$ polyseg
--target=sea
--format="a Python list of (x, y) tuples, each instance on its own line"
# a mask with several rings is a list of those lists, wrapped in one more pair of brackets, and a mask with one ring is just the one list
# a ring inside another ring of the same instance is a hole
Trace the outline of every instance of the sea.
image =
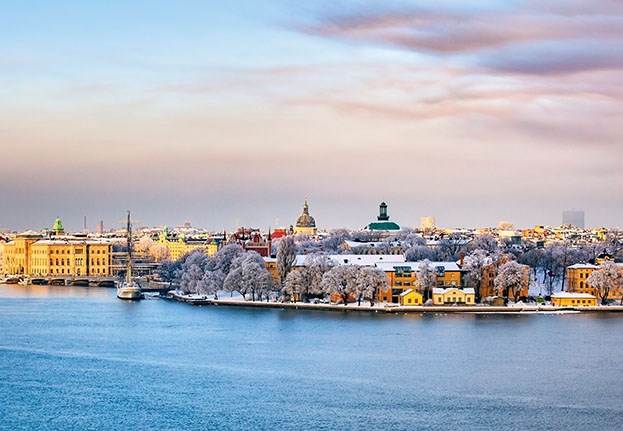
[(0, 430), (623, 430), (623, 313), (495, 315), (453, 314), (393, 314), (344, 311), (309, 311), (216, 306), (193, 306), (155, 297), (135, 302), (119, 301), (111, 288), (0, 285)]

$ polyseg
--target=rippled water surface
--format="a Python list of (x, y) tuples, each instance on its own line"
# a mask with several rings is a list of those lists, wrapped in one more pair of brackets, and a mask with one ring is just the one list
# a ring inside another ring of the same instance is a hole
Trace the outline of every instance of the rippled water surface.
[(54, 287), (0, 286), (0, 429), (84, 430), (283, 429), (311, 430), (316, 429), (468, 430), (495, 429), (514, 430), (623, 429), (623, 315), (594, 314), (580, 315), (391, 315), (342, 312), (263, 310), (221, 307), (197, 307), (156, 299), (133, 302), (117, 301), (113, 289)]

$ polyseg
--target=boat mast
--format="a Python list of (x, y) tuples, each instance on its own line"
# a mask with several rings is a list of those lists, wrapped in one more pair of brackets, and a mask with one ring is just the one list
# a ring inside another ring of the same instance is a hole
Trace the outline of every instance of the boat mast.
[(132, 233), (131, 229), (130, 210), (128, 210), (127, 213), (127, 253), (126, 276), (126, 282), (129, 287), (132, 283), (132, 276), (131, 272), (132, 266)]

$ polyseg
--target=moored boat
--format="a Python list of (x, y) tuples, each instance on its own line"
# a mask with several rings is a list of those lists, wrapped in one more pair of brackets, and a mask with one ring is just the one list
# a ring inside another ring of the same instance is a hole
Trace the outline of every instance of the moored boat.
[(117, 286), (117, 298), (125, 300), (139, 300), (145, 298), (139, 284), (136, 283), (132, 278), (132, 236), (130, 215), (130, 211), (128, 209), (127, 220), (127, 247), (128, 251), (127, 253), (126, 276), (126, 280)]

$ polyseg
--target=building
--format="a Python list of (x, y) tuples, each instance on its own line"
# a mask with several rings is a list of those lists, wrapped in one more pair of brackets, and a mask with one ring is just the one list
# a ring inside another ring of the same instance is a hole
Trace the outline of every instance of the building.
[[(388, 287), (378, 292), (377, 302), (385, 302), (400, 303), (400, 294), (409, 289), (414, 288), (419, 291), (423, 290), (417, 286), (417, 275), (422, 262), (390, 262), (385, 261), (376, 263), (376, 267), (384, 271), (388, 280)], [(462, 275), (464, 271), (454, 262), (429, 262), (435, 273), (437, 287), (450, 287), (463, 288)]]
[(473, 288), (457, 289), (459, 288), (442, 288), (438, 287), (433, 289), (433, 305), (475, 305), (475, 293)]
[(59, 218), (54, 223), (53, 232), (59, 235), (49, 238), (45, 238), (41, 235), (31, 231), (18, 234), (14, 240), (5, 244), (4, 253), (3, 272), (8, 275), (41, 276), (107, 276), (111, 274), (112, 258), (112, 246), (108, 241), (74, 237), (66, 235)]
[(418, 306), (423, 305), (423, 298), (421, 294), (417, 291), (413, 289), (408, 289), (400, 294), (400, 298), (399, 300), (400, 305), (405, 306)]
[(574, 226), (581, 229), (585, 229), (585, 214), (583, 210), (571, 209), (573, 210), (562, 211), (562, 225), (569, 225)]
[(379, 215), (377, 216), (377, 220), (370, 223), (363, 229), (367, 231), (387, 233), (388, 232), (396, 232), (401, 230), (400, 226), (396, 223), (389, 220), (390, 218), (387, 211), (387, 205), (384, 201), (379, 206)]
[[(588, 277), (596, 270), (600, 269), (600, 265), (584, 264), (577, 264), (567, 267), (567, 291), (571, 293), (590, 294), (588, 295), (598, 296), (598, 292), (587, 281)], [(623, 286), (613, 286), (608, 293), (606, 300), (611, 299), (619, 300), (623, 295)], [(604, 261), (598, 258), (598, 262), (602, 262)], [(623, 266), (620, 262), (618, 266)]]
[(582, 263), (569, 266), (566, 270), (567, 272), (567, 288), (568, 292), (595, 295), (595, 289), (591, 287), (586, 281), (589, 276), (591, 275), (594, 270), (599, 269), (598, 265)]
[(317, 229), (315, 220), (309, 213), (309, 209), (308, 204), (306, 199), (303, 208), (303, 213), (297, 218), (296, 223), (294, 229), (294, 234), (300, 234), (317, 235)]
[(181, 235), (176, 239), (170, 238), (168, 229), (166, 225), (159, 237), (158, 243), (166, 246), (169, 251), (169, 259), (175, 261), (185, 254), (195, 250), (201, 250), (205, 253), (211, 256), (215, 255), (218, 250), (218, 246), (216, 242), (212, 240), (205, 240), (203, 239), (197, 240), (186, 238), (185, 235)]
[(597, 298), (593, 295), (585, 293), (557, 292), (551, 295), (551, 301), (552, 305), (565, 307), (566, 306), (582, 307), (593, 306), (597, 306)]
[(68, 237), (64, 239), (44, 239), (34, 242), (31, 246), (29, 270), (28, 276), (54, 276), (58, 275), (81, 276), (107, 276), (111, 275), (112, 257), (112, 246), (109, 242), (101, 240), (91, 240)]

